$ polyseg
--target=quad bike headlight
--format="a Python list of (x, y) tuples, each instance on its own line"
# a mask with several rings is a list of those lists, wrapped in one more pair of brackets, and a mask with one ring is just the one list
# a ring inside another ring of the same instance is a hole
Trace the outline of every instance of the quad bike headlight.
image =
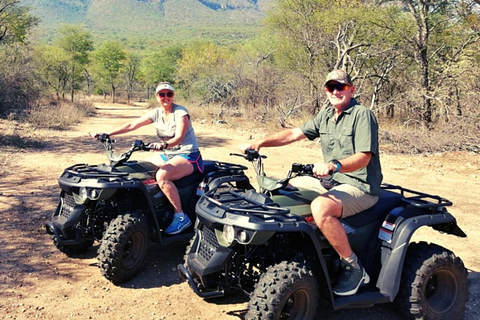
[(221, 235), (218, 239), (221, 245), (230, 246), (235, 240), (241, 243), (246, 243), (251, 240), (252, 235), (247, 231), (243, 229), (235, 227), (231, 225), (224, 225), (223, 227), (223, 231)]
[(78, 196), (76, 198), (74, 195), (75, 202), (78, 204), (84, 204), (88, 197), (87, 190), (85, 187), (81, 187), (79, 190)]
[(225, 239), (228, 243), (229, 246), (234, 240), (235, 236), (235, 231), (233, 226), (231, 225), (224, 225), (223, 228), (223, 234), (225, 238)]
[(75, 203), (80, 204), (84, 204), (87, 200), (88, 199), (93, 200), (97, 200), (98, 199), (100, 195), (100, 191), (97, 189), (92, 188), (80, 187), (78, 193), (79, 194), (73, 193)]
[(240, 230), (237, 235), (238, 240), (243, 243), (247, 241), (249, 237), (248, 236), (247, 232), (244, 230)]
[(87, 193), (88, 198), (92, 200), (96, 200), (98, 199), (100, 195), (100, 191), (96, 189), (92, 188), (91, 189), (87, 189), (88, 192)]

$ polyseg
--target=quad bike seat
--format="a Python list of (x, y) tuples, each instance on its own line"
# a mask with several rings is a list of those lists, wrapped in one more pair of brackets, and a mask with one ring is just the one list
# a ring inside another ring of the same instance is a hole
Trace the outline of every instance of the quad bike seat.
[[(382, 189), (380, 194), (379, 201), (372, 207), (353, 216), (343, 219), (347, 223), (354, 227), (361, 227), (384, 217), (393, 209), (404, 204), (403, 197), (400, 193)], [(281, 194), (272, 196), (272, 200), (280, 206), (284, 208), (288, 208), (292, 213), (306, 217), (312, 216), (311, 215), (310, 203), (319, 195), (316, 191), (310, 190), (300, 190), (295, 188), (294, 190), (290, 191), (281, 192)]]
[(198, 171), (195, 172), (190, 175), (187, 176), (178, 180), (174, 181), (174, 183), (177, 187), (178, 188), (183, 188), (193, 184), (197, 184), (203, 179), (204, 175), (216, 169), (216, 161), (206, 160), (203, 161), (204, 167), (204, 172), (202, 173)]
[(400, 206), (406, 203), (403, 200), (403, 196), (399, 193), (387, 190), (382, 189), (380, 193), (379, 200), (374, 206), (355, 215), (344, 219), (343, 220), (352, 226), (358, 228), (380, 219), (386, 217), (389, 212), (395, 208)]

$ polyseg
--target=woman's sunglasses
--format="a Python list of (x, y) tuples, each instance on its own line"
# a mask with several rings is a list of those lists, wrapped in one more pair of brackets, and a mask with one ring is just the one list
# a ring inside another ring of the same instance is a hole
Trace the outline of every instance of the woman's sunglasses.
[(161, 97), (165, 97), (165, 96), (170, 98), (173, 97), (174, 93), (170, 91), (171, 92), (163, 93), (159, 93), (157, 94)]
[(344, 90), (349, 87), (350, 87), (350, 85), (336, 82), (334, 82), (326, 84), (325, 88), (331, 93), (335, 92), (333, 91), (335, 90), (339, 91), (339, 92)]

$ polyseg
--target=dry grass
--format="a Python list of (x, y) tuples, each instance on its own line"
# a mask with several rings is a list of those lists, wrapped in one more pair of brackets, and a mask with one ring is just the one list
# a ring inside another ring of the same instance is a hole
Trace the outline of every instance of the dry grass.
[(383, 151), (390, 153), (413, 154), (424, 154), (451, 151), (467, 151), (480, 153), (480, 137), (478, 133), (480, 129), (479, 119), (473, 119), (465, 117), (450, 118), (449, 122), (436, 124), (434, 128), (429, 130), (421, 126), (412, 124), (406, 125), (391, 124), (386, 121), (380, 123), (380, 146)]
[(63, 130), (82, 121), (84, 117), (94, 114), (94, 105), (90, 102), (76, 102), (72, 103), (64, 101), (55, 101), (48, 104), (35, 106), (30, 111), (28, 117), (28, 121), (37, 127)]
[[(250, 108), (239, 108), (231, 109), (223, 108), (219, 105), (212, 104), (199, 106), (193, 103), (186, 103), (185, 105), (189, 111), (194, 121), (203, 123), (214, 124), (219, 124), (232, 128), (247, 131), (261, 131), (267, 133), (271, 133), (278, 132), (286, 127), (282, 127), (281, 115), (275, 112), (267, 113), (260, 109), (255, 111)], [(287, 120), (287, 125), (294, 127), (300, 125), (309, 119), (312, 115), (299, 114)]]

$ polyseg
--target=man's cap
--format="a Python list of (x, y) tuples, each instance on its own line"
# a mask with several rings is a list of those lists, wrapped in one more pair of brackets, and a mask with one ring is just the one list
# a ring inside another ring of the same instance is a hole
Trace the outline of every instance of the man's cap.
[(348, 73), (341, 69), (335, 69), (329, 73), (326, 78), (325, 85), (330, 81), (335, 81), (343, 84), (347, 84), (352, 85), (351, 79)]
[(174, 89), (172, 85), (168, 83), (160, 83), (156, 88), (156, 95), (159, 91), (164, 90), (169, 90), (173, 92), (174, 92)]

